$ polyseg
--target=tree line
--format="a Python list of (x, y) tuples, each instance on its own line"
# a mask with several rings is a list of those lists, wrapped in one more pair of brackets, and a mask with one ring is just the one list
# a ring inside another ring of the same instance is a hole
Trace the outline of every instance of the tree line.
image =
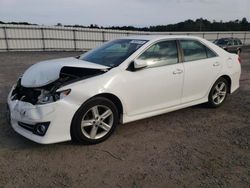
[[(81, 28), (87, 28), (108, 29), (121, 30), (138, 31), (142, 31), (159, 32), (190, 31), (250, 31), (250, 22), (245, 18), (240, 19), (242, 20), (237, 19), (237, 20), (225, 22), (221, 21), (215, 21), (215, 20), (211, 22), (207, 19), (199, 18), (200, 19), (193, 20), (189, 19), (185, 21), (174, 24), (163, 25), (159, 25), (146, 27), (122, 26), (115, 26), (105, 27), (99, 26), (95, 24), (92, 24), (88, 26), (78, 25), (64, 25), (60, 23), (59, 22), (56, 26), (72, 27)], [(38, 24), (33, 24), (26, 22), (7, 22), (7, 23), (0, 21), (0, 24), (8, 24), (29, 25), (36, 25)]]

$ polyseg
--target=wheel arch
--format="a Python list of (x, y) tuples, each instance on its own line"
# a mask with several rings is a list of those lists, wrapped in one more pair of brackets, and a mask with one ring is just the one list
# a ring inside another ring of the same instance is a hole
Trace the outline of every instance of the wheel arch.
[(94, 98), (97, 97), (103, 97), (108, 99), (114, 103), (117, 108), (118, 112), (119, 112), (119, 120), (121, 120), (120, 118), (121, 118), (124, 111), (123, 105), (121, 101), (116, 95), (109, 93), (100, 93), (102, 94), (98, 94), (90, 98), (89, 100)]
[(117, 108), (119, 115), (119, 121), (122, 122), (122, 115), (124, 112), (124, 107), (120, 99), (115, 95), (111, 93), (99, 93), (101, 94), (97, 94), (91, 97), (83, 103), (81, 105), (77, 111), (75, 113), (72, 119), (72, 122), (74, 118), (80, 108), (86, 103), (90, 100), (92, 100), (94, 98), (99, 97), (103, 97), (107, 99), (108, 99), (114, 103)]
[(210, 92), (213, 86), (217, 81), (218, 80), (221, 78), (227, 79), (225, 80), (228, 82), (229, 86), (228, 85), (229, 89), (228, 93), (232, 94), (231, 93), (231, 87), (232, 81), (231, 77), (226, 74), (224, 74), (218, 77), (217, 78), (210, 87), (207, 93), (207, 99), (208, 97)]
[(232, 81), (230, 77), (231, 76), (225, 75), (221, 75), (223, 76), (220, 76), (217, 80), (221, 78), (223, 78), (227, 81), (229, 85), (228, 84), (229, 90), (228, 94), (229, 93), (231, 93), (231, 87)]
[(75, 113), (71, 121), (70, 130), (71, 139), (73, 139), (72, 134), (72, 126), (77, 114), (82, 106), (86, 104), (89, 101), (93, 99), (98, 97), (102, 97), (108, 99), (114, 103), (117, 108), (118, 112), (119, 118), (120, 123), (122, 123), (122, 115), (124, 111), (122, 110), (124, 110), (123, 105), (121, 101), (116, 95), (109, 93), (99, 93), (101, 94), (97, 94), (87, 100), (83, 103), (82, 104)]

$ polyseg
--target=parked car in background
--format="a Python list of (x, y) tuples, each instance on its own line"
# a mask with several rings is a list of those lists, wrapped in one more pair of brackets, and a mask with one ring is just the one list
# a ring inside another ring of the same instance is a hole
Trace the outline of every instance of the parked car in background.
[(243, 44), (242, 43), (240, 39), (236, 38), (222, 38), (215, 40), (213, 43), (219, 46), (225, 50), (231, 53), (235, 53), (239, 54), (241, 53)]
[(95, 144), (105, 140), (112, 134), (118, 123), (126, 123), (199, 104), (206, 103), (211, 107), (215, 108), (220, 106), (226, 101), (227, 95), (232, 93), (239, 88), (239, 82), (241, 71), (239, 55), (229, 53), (212, 43), (199, 37), (183, 36), (152, 36), (134, 36), (117, 39), (109, 42), (80, 56), (46, 61), (35, 64), (26, 70), (22, 76), (12, 88), (8, 97), (8, 105), (10, 121), (15, 131), (27, 138), (39, 143), (46, 144), (66, 141), (72, 139), (82, 143)]

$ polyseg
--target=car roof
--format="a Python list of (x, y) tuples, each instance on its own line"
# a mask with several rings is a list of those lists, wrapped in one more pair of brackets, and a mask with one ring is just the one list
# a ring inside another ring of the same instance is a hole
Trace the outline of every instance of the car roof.
[(180, 35), (130, 35), (132, 36), (123, 37), (123, 39), (128, 39), (143, 40), (155, 40), (170, 39), (202, 39), (199, 37), (194, 36)]
[(228, 37), (224, 38), (220, 38), (216, 40), (231, 40), (235, 39), (240, 40), (237, 38), (231, 37)]

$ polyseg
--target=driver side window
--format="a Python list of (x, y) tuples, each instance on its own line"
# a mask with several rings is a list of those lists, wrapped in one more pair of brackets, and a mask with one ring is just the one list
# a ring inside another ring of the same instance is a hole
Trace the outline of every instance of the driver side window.
[(168, 65), (174, 64), (178, 63), (178, 54), (176, 42), (175, 40), (169, 40), (171, 41), (167, 41), (159, 42), (153, 45), (149, 48), (142, 54), (140, 55), (138, 59), (141, 60), (147, 61), (149, 67), (154, 67)]

